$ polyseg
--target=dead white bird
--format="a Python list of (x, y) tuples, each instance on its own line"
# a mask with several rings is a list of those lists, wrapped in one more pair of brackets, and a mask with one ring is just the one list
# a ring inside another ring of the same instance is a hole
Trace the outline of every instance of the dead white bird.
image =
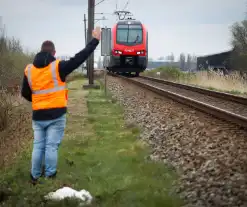
[(77, 191), (69, 187), (64, 187), (57, 190), (58, 191), (48, 193), (45, 197), (46, 200), (62, 200), (66, 198), (76, 198), (80, 199), (83, 203), (80, 204), (87, 204), (87, 205), (91, 204), (93, 198), (89, 192), (85, 190)]

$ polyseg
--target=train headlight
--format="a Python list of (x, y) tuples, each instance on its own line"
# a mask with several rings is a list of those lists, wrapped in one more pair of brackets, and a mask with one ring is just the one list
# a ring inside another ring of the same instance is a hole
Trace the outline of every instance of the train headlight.
[(122, 54), (122, 52), (117, 50), (115, 50), (115, 54)]
[(138, 51), (137, 54), (138, 55), (146, 53), (143, 51)]

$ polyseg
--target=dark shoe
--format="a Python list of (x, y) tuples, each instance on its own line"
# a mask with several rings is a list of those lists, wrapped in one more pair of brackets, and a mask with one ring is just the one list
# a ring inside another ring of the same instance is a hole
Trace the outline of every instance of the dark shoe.
[(56, 178), (57, 172), (57, 171), (52, 175), (48, 176), (45, 178), (52, 179)]
[(31, 179), (30, 182), (31, 184), (36, 185), (38, 183), (38, 179), (36, 179), (30, 174)]

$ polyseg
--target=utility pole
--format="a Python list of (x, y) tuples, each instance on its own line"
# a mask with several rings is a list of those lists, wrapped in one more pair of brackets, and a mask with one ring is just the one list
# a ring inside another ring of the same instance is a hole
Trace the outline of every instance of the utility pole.
[[(84, 28), (85, 42), (85, 46), (86, 46), (88, 42), (87, 37), (87, 28), (86, 24), (87, 22), (86, 18), (86, 14), (84, 14)], [(89, 64), (86, 64), (86, 71), (87, 69), (86, 73), (86, 77), (88, 77), (89, 71), (88, 73), (88, 69), (87, 65)]]
[[(94, 28), (94, 22), (95, 4), (95, 0), (88, 0), (88, 39), (89, 42), (92, 38), (92, 32)], [(89, 85), (93, 85), (94, 83), (94, 53), (92, 53), (89, 58), (88, 70), (89, 72)]]
[[(95, 0), (88, 0), (88, 26), (87, 41), (89, 42), (92, 38), (92, 32), (94, 28), (94, 22), (95, 4)], [(92, 53), (89, 57), (87, 61), (87, 70), (88, 72), (89, 84), (87, 85), (82, 86), (85, 88), (99, 88), (99, 85), (94, 85), (94, 53)]]
[[(88, 20), (86, 17), (86, 14), (84, 14), (84, 26), (85, 40), (85, 47), (86, 45), (89, 41), (87, 37), (87, 34), (88, 30), (86, 25)], [(89, 72), (88, 67), (89, 69), (88, 64), (90, 64), (88, 60), (89, 60), (89, 58), (86, 62), (86, 68), (87, 72), (86, 75), (88, 79), (89, 77)], [(95, 23), (98, 21), (103, 20), (107, 20), (103, 15), (103, 18), (97, 19), (94, 18)], [(105, 14), (103, 13), (94, 13), (97, 14)]]
[(4, 17), (0, 16), (0, 38), (3, 37), (5, 37), (4, 33), (5, 31), (5, 26), (3, 22), (3, 18)]
[(85, 40), (85, 47), (88, 42), (87, 39), (87, 29), (86, 25), (87, 21), (86, 18), (86, 14), (84, 14), (84, 26)]

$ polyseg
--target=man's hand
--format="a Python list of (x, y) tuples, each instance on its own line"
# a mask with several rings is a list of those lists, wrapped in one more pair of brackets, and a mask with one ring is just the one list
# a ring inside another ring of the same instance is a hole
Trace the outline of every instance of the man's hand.
[(96, 27), (93, 31), (92, 34), (93, 38), (95, 38), (99, 40), (101, 39), (101, 28), (100, 27)]

